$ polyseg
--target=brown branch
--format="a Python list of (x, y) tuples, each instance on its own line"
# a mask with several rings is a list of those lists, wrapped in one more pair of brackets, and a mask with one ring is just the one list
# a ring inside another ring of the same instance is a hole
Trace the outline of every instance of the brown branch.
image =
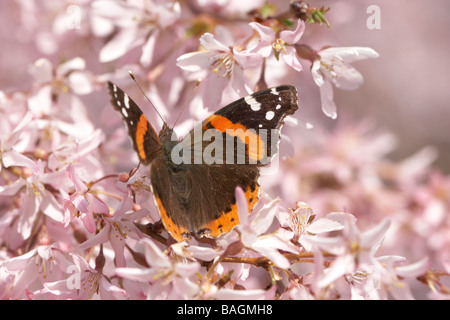
[[(248, 258), (250, 257), (224, 257), (221, 262), (238, 263), (243, 263), (250, 264), (254, 265), (258, 267), (267, 267), (270, 265), (274, 265), (272, 261), (266, 257)], [(299, 262), (303, 262), (314, 263), (314, 253), (310, 252), (302, 253), (297, 254), (291, 253), (286, 253), (282, 255), (287, 258), (291, 263)], [(322, 253), (324, 257), (334, 257), (334, 255), (327, 252)]]

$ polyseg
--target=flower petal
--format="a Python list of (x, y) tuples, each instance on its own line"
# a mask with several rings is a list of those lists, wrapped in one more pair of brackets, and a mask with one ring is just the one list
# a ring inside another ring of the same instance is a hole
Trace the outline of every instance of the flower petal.
[(341, 230), (344, 228), (344, 225), (336, 221), (334, 221), (324, 217), (314, 221), (308, 226), (307, 231), (314, 234), (327, 232)]
[(331, 47), (320, 51), (319, 53), (321, 57), (329, 57), (333, 56), (337, 57), (342, 60), (346, 63), (350, 63), (354, 61), (361, 60), (369, 58), (376, 58), (380, 55), (373, 49), (369, 47)]
[(259, 33), (260, 37), (260, 42), (267, 44), (271, 44), (275, 39), (275, 33), (273, 29), (269, 27), (260, 24), (256, 22), (252, 22), (248, 24), (255, 30)]
[(67, 174), (69, 178), (73, 183), (77, 192), (79, 193), (83, 193), (87, 191), (88, 189), (86, 185), (84, 183), (79, 177), (75, 171), (75, 169), (72, 163), (71, 163), (67, 166), (66, 171), (67, 169)]
[(53, 66), (51, 62), (47, 59), (45, 58), (40, 58), (31, 65), (28, 69), (28, 73), (39, 82), (44, 83), (50, 82), (53, 78)]
[(123, 29), (102, 48), (99, 54), (99, 61), (103, 63), (112, 61), (124, 55), (127, 51), (136, 46), (140, 43), (136, 41), (137, 31), (135, 28), (126, 28), (128, 29)]
[(193, 52), (184, 54), (177, 58), (176, 65), (182, 69), (187, 71), (194, 72), (209, 68), (211, 64), (211, 59), (217, 53), (213, 51), (199, 51), (197, 52)]
[(328, 79), (324, 79), (324, 84), (320, 88), (320, 92), (322, 111), (328, 116), (333, 119), (337, 119), (337, 109), (336, 105), (333, 100), (334, 96), (333, 89), (331, 84)]
[(415, 278), (419, 276), (424, 275), (427, 271), (429, 267), (429, 262), (428, 257), (424, 257), (424, 258), (414, 263), (404, 266), (400, 266), (395, 268), (396, 272), (397, 275), (406, 278)]
[(9, 150), (11, 151), (4, 152), (1, 159), (4, 167), (7, 168), (11, 166), (22, 166), (31, 169), (34, 175), (38, 175), (39, 173), (39, 169), (37, 165), (34, 161), (23, 155), (14, 150)]
[(315, 59), (311, 67), (311, 73), (313, 77), (313, 79), (317, 86), (322, 87), (324, 84), (324, 79), (322, 74), (320, 71), (321, 66), (321, 62), (320, 59)]
[(86, 64), (85, 60), (79, 57), (77, 57), (63, 63), (56, 68), (56, 77), (58, 78), (66, 76), (69, 72), (74, 71), (80, 71), (85, 69)]
[(145, 247), (145, 257), (147, 262), (151, 267), (158, 268), (170, 268), (172, 265), (168, 258), (159, 248), (153, 241), (147, 238), (145, 238), (141, 240)]
[(286, 52), (283, 54), (282, 55), (283, 59), (286, 63), (297, 71), (302, 71), (302, 66), (300, 62), (300, 60), (296, 52), (295, 48), (291, 46), (287, 46), (286, 48)]
[(280, 38), (285, 42), (289, 44), (295, 44), (299, 41), (303, 34), (305, 29), (305, 25), (303, 21), (299, 19), (297, 21), (297, 25), (295, 30), (285, 30), (280, 32)]
[(200, 38), (200, 44), (205, 50), (216, 51), (229, 52), (230, 48), (222, 43), (215, 39), (214, 35), (210, 33), (204, 33)]
[(93, 91), (93, 87), (90, 79), (86, 73), (84, 72), (74, 71), (76, 72), (71, 72), (69, 76), (68, 75), (68, 80), (70, 84), (71, 89), (77, 94), (79, 95), (83, 95), (91, 93)]
[(376, 226), (365, 232), (361, 233), (361, 237), (360, 244), (363, 248), (369, 249), (370, 248), (373, 255), (377, 251), (386, 233), (390, 226), (391, 221), (388, 217), (382, 221)]

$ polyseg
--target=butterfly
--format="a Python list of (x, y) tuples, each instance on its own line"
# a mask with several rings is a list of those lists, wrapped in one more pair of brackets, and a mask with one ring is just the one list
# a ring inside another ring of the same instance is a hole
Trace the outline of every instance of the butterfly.
[(215, 238), (230, 231), (239, 224), (239, 220), (235, 195), (235, 189), (240, 186), (244, 191), (250, 213), (259, 199), (259, 184), (260, 168), (268, 164), (277, 153), (280, 139), (280, 132), (286, 117), (295, 113), (298, 108), (297, 90), (294, 86), (282, 85), (257, 92), (242, 98), (222, 108), (197, 125), (181, 141), (165, 121), (158, 135), (140, 108), (125, 92), (113, 83), (108, 82), (108, 86), (112, 105), (121, 115), (125, 123), (134, 148), (142, 164), (150, 166), (150, 177), (153, 196), (165, 228), (176, 241), (190, 240), (191, 236)]

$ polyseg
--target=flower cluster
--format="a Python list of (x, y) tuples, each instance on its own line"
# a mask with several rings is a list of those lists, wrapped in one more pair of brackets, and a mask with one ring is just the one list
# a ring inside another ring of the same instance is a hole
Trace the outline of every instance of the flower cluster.
[[(389, 133), (375, 131), (366, 123), (340, 123), (332, 133), (314, 132), (314, 141), (301, 140), (297, 131), (312, 131), (296, 125), (302, 114), (289, 122), (280, 146), (293, 151), (281, 160), (276, 174), (262, 175), (260, 200), (249, 216), (244, 191), (237, 187), (235, 195), (240, 225), (217, 239), (197, 239), (176, 243), (164, 229), (152, 197), (148, 167), (139, 166), (120, 119), (109, 104), (106, 88), (107, 80), (125, 84), (128, 70), (132, 71), (167, 123), (177, 122), (176, 131), (186, 132), (192, 128), (193, 120), (201, 120), (227, 103), (254, 91), (281, 84), (293, 84), (299, 88), (301, 105), (303, 97), (301, 73), (310, 72), (325, 115), (333, 119), (337, 117), (337, 107), (333, 99), (333, 88), (356, 90), (363, 82), (363, 76), (351, 65), (352, 61), (378, 57), (375, 49), (364, 47), (316, 47), (303, 41), (310, 28), (315, 28), (314, 43), (318, 43), (330, 26), (326, 17), (334, 13), (328, 8), (314, 8), (302, 0), (276, 4), (260, 1), (189, 1), (129, 0), (64, 1), (44, 0), (39, 3), (19, 0), (9, 7), (9, 19), (21, 18), (16, 29), (4, 40), (20, 44), (20, 56), (7, 58), (16, 73), (6, 80), (0, 77), (0, 299), (375, 299), (450, 298), (450, 178), (431, 166), (436, 154), (429, 146), (401, 162), (389, 161), (385, 154), (395, 146), (395, 138)], [(141, 103), (148, 119), (157, 128), (159, 119)], [(135, 98), (142, 95), (134, 92), (132, 82), (127, 89)]]

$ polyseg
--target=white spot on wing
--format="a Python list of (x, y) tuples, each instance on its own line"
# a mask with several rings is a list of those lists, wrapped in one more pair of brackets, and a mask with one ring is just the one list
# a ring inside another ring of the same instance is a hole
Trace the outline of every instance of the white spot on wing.
[(272, 88), (271, 91), (271, 93), (275, 95), (279, 95), (279, 93), (276, 88)]
[(272, 111), (268, 111), (265, 116), (266, 119), (268, 120), (272, 120), (274, 117), (275, 113)]
[(127, 118), (128, 118), (128, 113), (126, 109), (122, 107), (122, 109), (121, 110), (123, 115)]
[(261, 108), (261, 103), (257, 102), (255, 98), (251, 95), (244, 97), (245, 102), (250, 106), (250, 108), (254, 111), (259, 111)]
[(129, 108), (130, 110), (129, 99), (128, 95), (125, 94), (124, 96), (124, 100), (125, 106), (128, 110)]
[(279, 103), (276, 107), (276, 110), (278, 110), (282, 107), (281, 106)]

